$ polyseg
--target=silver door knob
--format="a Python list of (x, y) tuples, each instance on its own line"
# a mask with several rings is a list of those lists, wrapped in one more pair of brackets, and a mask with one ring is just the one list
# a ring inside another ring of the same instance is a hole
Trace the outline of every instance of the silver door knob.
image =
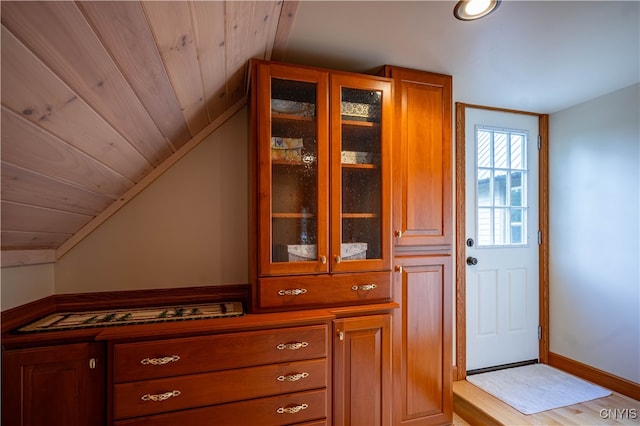
[(478, 261), (478, 259), (474, 257), (467, 257), (466, 261), (467, 265), (474, 266), (472, 265), (477, 265)]

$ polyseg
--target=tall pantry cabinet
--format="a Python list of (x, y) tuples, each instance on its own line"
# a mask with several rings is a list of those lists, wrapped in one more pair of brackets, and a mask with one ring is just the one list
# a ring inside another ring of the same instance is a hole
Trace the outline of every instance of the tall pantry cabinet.
[(452, 293), (452, 169), (451, 136), (452, 80), (450, 76), (386, 66), (383, 74), (393, 79), (394, 104), (393, 167), (393, 223), (394, 299), (401, 307), (393, 312), (393, 349), (394, 425), (426, 425), (451, 423), (452, 419)]

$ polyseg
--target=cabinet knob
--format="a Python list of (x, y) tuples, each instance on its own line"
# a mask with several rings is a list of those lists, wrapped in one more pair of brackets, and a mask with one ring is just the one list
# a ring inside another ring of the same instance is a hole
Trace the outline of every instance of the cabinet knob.
[(402, 273), (403, 271), (403, 267), (399, 265), (396, 265), (398, 266), (394, 266), (396, 267), (394, 268), (396, 272)]
[(403, 233), (402, 230), (396, 230), (395, 232), (395, 236), (399, 238), (401, 238)]
[(343, 331), (339, 331), (337, 332), (339, 340), (342, 341), (344, 340), (344, 333)]
[(341, 257), (337, 255), (335, 257), (335, 263), (341, 263)]
[(326, 256), (322, 255), (319, 259), (322, 264), (326, 264), (327, 260)]

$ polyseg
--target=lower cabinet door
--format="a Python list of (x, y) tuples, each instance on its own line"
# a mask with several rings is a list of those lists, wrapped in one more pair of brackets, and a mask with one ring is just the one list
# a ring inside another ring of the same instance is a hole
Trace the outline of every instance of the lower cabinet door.
[(394, 287), (394, 300), (401, 306), (393, 314), (394, 414), (394, 425), (417, 426), (450, 424), (452, 420), (452, 380), (451, 376), (452, 354), (452, 297), (451, 256), (416, 256), (414, 257), (396, 257), (395, 262), (396, 269)]
[[(115, 422), (114, 426), (175, 426), (179, 425), (192, 426), (269, 426), (303, 424), (307, 422), (311, 425), (321, 424), (327, 416), (327, 393), (325, 388), (319, 390), (309, 391), (218, 405), (157, 415), (119, 421)], [(319, 420), (319, 422), (310, 422), (313, 420)]]
[(2, 424), (6, 426), (95, 426), (104, 425), (105, 404), (104, 399), (105, 362), (103, 345), (96, 343), (82, 343), (65, 345), (2, 351)]
[(334, 320), (333, 389), (333, 426), (378, 426), (391, 425), (391, 335), (390, 314), (383, 314)]

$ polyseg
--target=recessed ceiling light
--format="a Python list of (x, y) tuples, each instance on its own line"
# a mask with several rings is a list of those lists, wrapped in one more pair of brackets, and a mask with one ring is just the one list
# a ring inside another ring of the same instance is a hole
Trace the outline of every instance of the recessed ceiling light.
[(455, 17), (460, 20), (467, 21), (478, 19), (491, 13), (500, 6), (501, 0), (460, 0), (456, 5), (453, 12)]

